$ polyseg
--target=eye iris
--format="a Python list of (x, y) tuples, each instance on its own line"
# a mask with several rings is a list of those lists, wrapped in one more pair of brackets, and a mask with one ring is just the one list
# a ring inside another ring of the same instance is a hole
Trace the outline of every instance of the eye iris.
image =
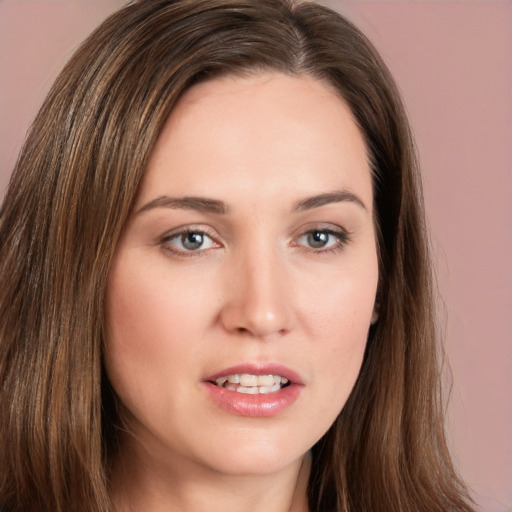
[(329, 234), (325, 232), (321, 231), (314, 231), (308, 234), (308, 243), (311, 247), (315, 248), (319, 248), (324, 247), (328, 243), (329, 239)]
[(183, 246), (187, 249), (192, 250), (200, 248), (204, 241), (204, 236), (200, 233), (189, 233), (182, 235), (182, 242)]

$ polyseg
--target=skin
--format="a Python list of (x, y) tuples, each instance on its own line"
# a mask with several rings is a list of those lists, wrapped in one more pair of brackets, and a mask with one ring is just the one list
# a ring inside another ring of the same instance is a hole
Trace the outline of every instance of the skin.
[[(225, 77), (197, 85), (186, 93), (168, 120), (152, 154), (133, 213), (120, 243), (109, 279), (106, 298), (107, 336), (105, 362), (108, 375), (125, 409), (127, 429), (114, 471), (113, 492), (117, 510), (188, 511), (305, 511), (310, 448), (328, 430), (345, 403), (360, 371), (368, 330), (373, 317), (378, 271), (372, 204), (372, 183), (364, 142), (347, 106), (328, 85), (308, 77), (293, 77), (271, 72), (247, 77)], [(302, 385), (297, 401), (272, 417), (249, 417), (230, 413), (216, 404), (205, 390), (204, 378), (240, 363), (279, 363), (300, 374)], [(209, 198), (224, 202), (226, 213), (165, 205), (154, 200), (163, 196)], [(197, 233), (202, 244), (190, 249), (183, 245), (183, 229)], [(314, 230), (321, 239), (320, 247), (311, 243)], [(323, 201), (304, 201), (312, 196), (323, 196)]]

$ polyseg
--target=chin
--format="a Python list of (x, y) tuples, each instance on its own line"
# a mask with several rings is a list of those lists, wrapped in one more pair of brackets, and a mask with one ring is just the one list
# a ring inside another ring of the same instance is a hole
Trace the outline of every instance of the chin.
[(231, 442), (229, 447), (218, 445), (214, 453), (210, 452), (207, 465), (220, 473), (232, 476), (266, 475), (277, 473), (290, 466), (301, 462), (310, 449), (309, 444), (302, 449), (289, 446), (282, 440), (278, 442), (271, 442), (267, 439), (253, 440), (244, 440), (236, 443)]

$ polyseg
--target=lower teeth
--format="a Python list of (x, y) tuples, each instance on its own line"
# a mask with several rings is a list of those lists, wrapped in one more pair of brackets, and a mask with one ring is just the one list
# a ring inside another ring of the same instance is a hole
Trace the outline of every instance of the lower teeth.
[(291, 384), (288, 379), (280, 376), (268, 375), (257, 376), (248, 374), (234, 374), (229, 376), (217, 378), (212, 383), (221, 388), (244, 394), (263, 394), (274, 393)]
[(234, 391), (245, 394), (265, 394), (274, 392), (278, 391), (282, 388), (282, 384), (275, 384), (272, 386), (251, 386), (249, 387), (241, 386), (237, 384), (233, 384), (226, 382), (222, 387), (227, 390)]

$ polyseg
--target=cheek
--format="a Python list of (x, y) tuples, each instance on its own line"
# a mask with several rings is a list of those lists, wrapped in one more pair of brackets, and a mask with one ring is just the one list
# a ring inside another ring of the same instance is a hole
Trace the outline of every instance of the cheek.
[(123, 401), (130, 403), (137, 396), (147, 399), (156, 395), (163, 382), (171, 382), (182, 377), (183, 373), (193, 371), (193, 362), (199, 348), (193, 341), (201, 338), (201, 328), (205, 322), (197, 321), (201, 314), (205, 314), (207, 309), (183, 279), (163, 274), (157, 265), (145, 265), (143, 261), (133, 261), (127, 256), (116, 261), (109, 277), (106, 299), (106, 332), (105, 363), (108, 376), (114, 388)]
[(324, 274), (317, 273), (304, 284), (299, 291), (303, 305), (300, 309), (303, 316), (302, 320), (313, 338), (332, 346), (333, 350), (339, 349), (342, 345), (361, 344), (361, 340), (366, 338), (374, 309), (378, 277), (376, 256), (365, 263), (345, 267), (338, 271)]
[(324, 281), (318, 274), (316, 281), (305, 288), (303, 295), (304, 302), (302, 323), (306, 326), (309, 337), (315, 343), (315, 353), (321, 373), (325, 392), (334, 400), (331, 404), (325, 403), (325, 409), (331, 407), (337, 415), (348, 397), (358, 376), (364, 355), (370, 325), (374, 307), (378, 276), (376, 257), (365, 265), (353, 266), (328, 277)]
[(186, 345), (186, 334), (198, 325), (197, 318), (207, 313), (206, 300), (196, 282), (188, 282), (182, 273), (175, 275), (162, 269), (162, 265), (148, 264), (137, 259), (133, 261), (127, 257), (117, 262), (113, 268), (109, 277), (106, 299), (106, 311), (108, 331), (108, 339), (114, 344), (128, 344), (130, 341), (144, 350), (144, 346), (153, 347), (160, 342), (166, 346), (173, 345), (181, 340)]

